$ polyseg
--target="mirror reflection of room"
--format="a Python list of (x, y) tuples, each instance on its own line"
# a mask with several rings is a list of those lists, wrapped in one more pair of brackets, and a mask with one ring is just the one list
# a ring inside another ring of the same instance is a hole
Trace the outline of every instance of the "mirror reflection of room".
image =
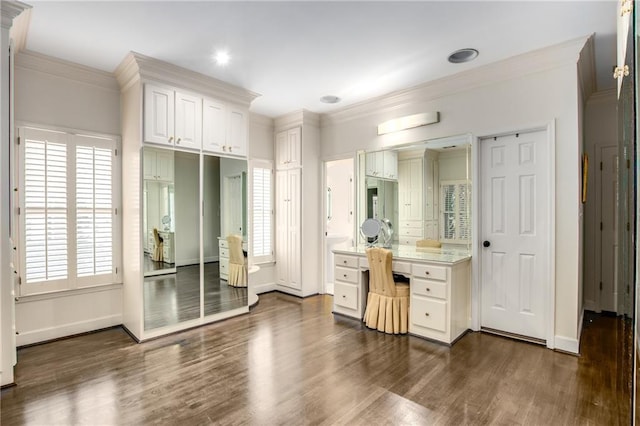
[[(429, 141), (384, 151), (363, 154), (365, 174), (364, 197), (359, 199), (365, 204), (359, 216), (360, 223), (369, 218), (389, 221), (393, 228), (393, 244), (424, 249), (444, 249), (471, 250), (471, 191), (470, 168), (470, 145), (468, 139), (464, 136)], [(374, 239), (361, 236), (361, 243), (371, 243)]]
[[(152, 238), (148, 238), (145, 256), (154, 264), (153, 256), (158, 247), (155, 234), (162, 237), (159, 248), (164, 251), (163, 263), (165, 269), (145, 270), (144, 295), (145, 329), (149, 330), (220, 313), (248, 305), (247, 285), (248, 277), (246, 266), (247, 224), (246, 200), (247, 192), (247, 161), (199, 154), (175, 151), (172, 155), (172, 165), (173, 183), (145, 181), (145, 229)], [(234, 257), (229, 243), (235, 236), (239, 242), (240, 254)], [(173, 250), (168, 258), (164, 235), (168, 234)], [(145, 158), (150, 152), (161, 151), (145, 147)], [(169, 216), (170, 220), (163, 223), (163, 216)], [(165, 193), (169, 202), (164, 205)], [(204, 309), (201, 313), (201, 300)]]

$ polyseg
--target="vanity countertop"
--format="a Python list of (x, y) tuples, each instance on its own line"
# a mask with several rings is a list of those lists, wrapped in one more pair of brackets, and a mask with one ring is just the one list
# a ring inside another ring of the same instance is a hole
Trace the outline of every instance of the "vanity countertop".
[[(392, 252), (394, 260), (424, 261), (450, 264), (454, 264), (467, 261), (472, 257), (469, 251), (452, 249), (424, 248), (420, 248), (410, 245), (393, 245), (390, 249)], [(333, 252), (339, 254), (356, 255), (365, 256), (367, 247), (368, 246), (360, 245), (355, 247), (341, 248), (334, 249)]]

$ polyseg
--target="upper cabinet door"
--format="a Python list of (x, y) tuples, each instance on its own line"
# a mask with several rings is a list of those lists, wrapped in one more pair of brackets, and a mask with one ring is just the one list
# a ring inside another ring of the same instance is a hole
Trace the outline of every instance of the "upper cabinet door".
[(246, 155), (247, 151), (247, 136), (248, 110), (231, 105), (230, 104), (228, 112), (228, 128), (227, 135), (226, 152), (236, 155)]
[(175, 92), (175, 146), (183, 148), (200, 149), (202, 142), (202, 98), (178, 92)]
[(215, 100), (205, 99), (203, 105), (203, 132), (202, 134), (203, 142), (202, 146), (203, 150), (216, 153), (223, 152), (223, 148), (226, 144), (226, 117), (227, 109), (224, 103)]
[(173, 146), (175, 138), (174, 129), (174, 92), (175, 91), (150, 84), (145, 84), (144, 91), (144, 141), (146, 142)]
[(277, 133), (275, 146), (276, 150), (276, 169), (287, 169), (300, 167), (302, 163), (301, 156), (301, 128), (298, 127)]

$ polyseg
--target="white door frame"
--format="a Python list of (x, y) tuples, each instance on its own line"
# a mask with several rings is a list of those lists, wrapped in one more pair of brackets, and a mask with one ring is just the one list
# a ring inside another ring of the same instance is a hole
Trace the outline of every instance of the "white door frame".
[(556, 288), (555, 273), (555, 212), (556, 196), (555, 185), (556, 179), (555, 167), (556, 163), (555, 154), (555, 120), (546, 124), (514, 131), (506, 131), (476, 138), (476, 143), (472, 144), (473, 183), (474, 187), (472, 222), (473, 229), (472, 248), (472, 328), (475, 332), (480, 330), (482, 314), (481, 309), (482, 291), (480, 278), (482, 274), (480, 255), (481, 230), (480, 226), (482, 222), (480, 204), (482, 198), (481, 187), (481, 173), (480, 144), (482, 140), (502, 136), (535, 131), (546, 131), (547, 135), (548, 148), (549, 182), (548, 192), (550, 197), (549, 202), (549, 210), (546, 214), (549, 226), (548, 233), (549, 243), (547, 280), (548, 284), (545, 292), (546, 346), (551, 349), (555, 349), (555, 292)]
[(327, 236), (327, 230), (325, 214), (323, 213), (327, 211), (327, 198), (325, 193), (325, 189), (327, 186), (327, 181), (326, 168), (327, 162), (350, 159), (353, 161), (353, 167), (354, 173), (352, 185), (353, 189), (352, 193), (354, 206), (353, 211), (353, 219), (354, 223), (353, 238), (354, 244), (356, 244), (356, 230), (357, 220), (356, 213), (357, 209), (356, 188), (360, 184), (357, 180), (358, 151), (354, 153), (333, 156), (325, 158), (322, 161), (321, 174), (322, 188), (321, 192), (322, 226), (321, 243), (322, 241), (322, 265), (321, 282), (319, 294), (327, 294), (326, 282), (326, 262), (328, 261), (326, 252)]

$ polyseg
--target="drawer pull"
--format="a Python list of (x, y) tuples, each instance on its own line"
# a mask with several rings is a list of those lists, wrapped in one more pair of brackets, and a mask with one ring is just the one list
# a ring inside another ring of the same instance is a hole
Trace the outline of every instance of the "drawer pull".
[(426, 291), (429, 292), (430, 292), (430, 288), (426, 288)]
[(345, 260), (342, 262), (345, 264), (347, 264), (347, 261)]
[(343, 274), (343, 277), (346, 278), (347, 278), (347, 274)]
[(343, 298), (346, 298), (346, 295), (342, 295)]
[(425, 271), (425, 274), (428, 275), (431, 273), (429, 271)]
[(429, 313), (427, 312), (426, 311), (425, 316), (429, 317)]

